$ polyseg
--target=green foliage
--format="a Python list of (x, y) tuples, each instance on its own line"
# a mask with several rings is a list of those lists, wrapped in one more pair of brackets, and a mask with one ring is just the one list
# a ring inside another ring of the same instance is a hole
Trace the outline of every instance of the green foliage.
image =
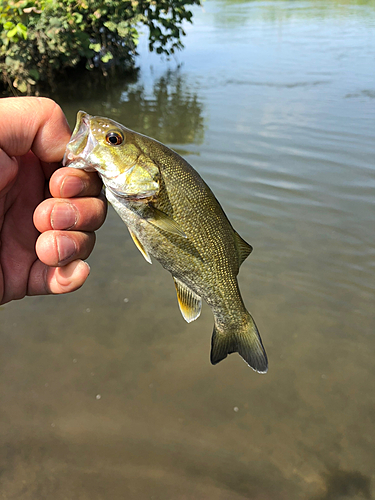
[(30, 92), (37, 82), (52, 83), (64, 69), (84, 63), (88, 70), (99, 65), (104, 72), (109, 65), (133, 66), (139, 34), (138, 29), (143, 26), (148, 27), (150, 50), (162, 54), (170, 55), (183, 47), (181, 37), (185, 34), (182, 26), (184, 21), (191, 22), (192, 14), (188, 7), (195, 4), (200, 4), (200, 0), (9, 0), (0, 4), (0, 67), (3, 83), (17, 89), (20, 93)]

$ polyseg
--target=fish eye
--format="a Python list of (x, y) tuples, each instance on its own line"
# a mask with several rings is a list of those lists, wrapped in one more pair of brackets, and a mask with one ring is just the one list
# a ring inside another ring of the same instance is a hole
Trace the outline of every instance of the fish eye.
[(111, 131), (106, 134), (106, 142), (110, 145), (118, 146), (119, 145), (123, 143), (124, 138), (122, 134), (116, 131)]

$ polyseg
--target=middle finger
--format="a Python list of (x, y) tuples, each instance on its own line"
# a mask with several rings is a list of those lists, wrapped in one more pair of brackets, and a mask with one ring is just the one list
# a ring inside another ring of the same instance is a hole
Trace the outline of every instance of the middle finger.
[(34, 216), (34, 224), (38, 231), (42, 233), (51, 230), (64, 230), (95, 231), (100, 228), (106, 218), (107, 204), (104, 195), (98, 197), (86, 198), (50, 198), (45, 200), (35, 209)]

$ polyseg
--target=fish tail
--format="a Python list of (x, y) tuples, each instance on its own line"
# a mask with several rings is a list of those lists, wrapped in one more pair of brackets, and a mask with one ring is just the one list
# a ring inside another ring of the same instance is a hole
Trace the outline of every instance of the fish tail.
[(267, 356), (260, 337), (258, 330), (254, 321), (250, 314), (246, 312), (244, 319), (237, 327), (223, 328), (221, 323), (215, 321), (214, 331), (213, 332), (211, 346), (211, 363), (215, 365), (222, 360), (226, 358), (228, 354), (238, 352), (247, 364), (254, 370), (260, 373), (266, 373), (268, 369), (268, 363)]

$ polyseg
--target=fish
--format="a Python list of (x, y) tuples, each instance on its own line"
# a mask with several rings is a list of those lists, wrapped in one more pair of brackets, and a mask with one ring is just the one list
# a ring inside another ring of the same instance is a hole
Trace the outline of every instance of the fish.
[(90, 171), (96, 171), (102, 179), (107, 200), (125, 223), (136, 246), (147, 262), (151, 263), (154, 258), (172, 275), (177, 294), (178, 304), (183, 318), (189, 323), (197, 319), (201, 312), (203, 299), (210, 307), (214, 317), (214, 327), (211, 340), (210, 362), (215, 365), (232, 353), (237, 352), (252, 369), (260, 373), (266, 373), (268, 369), (268, 359), (257, 326), (244, 304), (237, 281), (240, 266), (252, 251), (252, 247), (235, 231), (214, 194), (195, 169), (184, 159), (171, 149), (156, 140), (131, 130), (111, 119), (92, 115), (79, 110), (75, 127), (65, 152), (62, 165)]

